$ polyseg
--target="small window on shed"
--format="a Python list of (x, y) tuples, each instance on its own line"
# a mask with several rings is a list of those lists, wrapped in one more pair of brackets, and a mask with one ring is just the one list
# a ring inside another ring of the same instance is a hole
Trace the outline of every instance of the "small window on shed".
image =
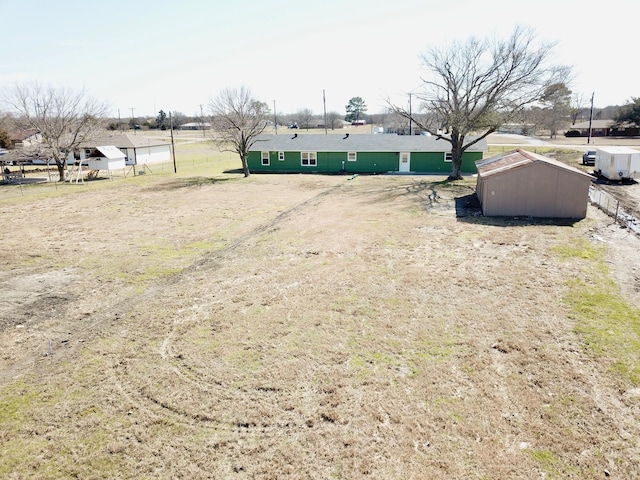
[(263, 166), (267, 166), (270, 165), (270, 161), (269, 152), (267, 151), (268, 152), (263, 151), (262, 153), (261, 151), (261, 163)]
[(357, 159), (357, 153), (355, 152), (348, 152), (347, 156), (347, 160), (350, 161), (356, 161)]
[(284, 161), (285, 159), (285, 153), (283, 151), (279, 151), (281, 152), (278, 152), (278, 160), (280, 161)]
[(445, 154), (444, 161), (447, 162), (452, 162), (452, 153), (450, 152), (446, 152)]

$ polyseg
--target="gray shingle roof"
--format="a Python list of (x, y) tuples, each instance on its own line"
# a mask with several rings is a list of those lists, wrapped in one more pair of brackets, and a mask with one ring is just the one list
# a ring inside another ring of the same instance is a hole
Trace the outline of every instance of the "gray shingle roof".
[(163, 145), (169, 145), (171, 142), (152, 139), (142, 135), (131, 135), (127, 133), (110, 133), (94, 138), (87, 142), (83, 142), (82, 147), (94, 147), (100, 145), (113, 145), (119, 148), (138, 148)]
[[(438, 140), (436, 136), (380, 134), (351, 134), (347, 138), (345, 134), (298, 134), (287, 132), (283, 134), (264, 134), (260, 136), (249, 151), (308, 151), (341, 152), (353, 151), (360, 152), (395, 152), (404, 151), (415, 152), (419, 151), (432, 152), (447, 152), (451, 150), (451, 145), (445, 140)], [(485, 151), (487, 147), (487, 141), (483, 139), (468, 149), (468, 151)]]

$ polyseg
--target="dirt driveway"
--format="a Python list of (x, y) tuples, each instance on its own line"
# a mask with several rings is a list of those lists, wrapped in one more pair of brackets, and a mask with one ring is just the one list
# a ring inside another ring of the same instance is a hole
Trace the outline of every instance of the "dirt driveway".
[(262, 175), (245, 179), (231, 174), (197, 178), (162, 175), (112, 181), (108, 186), (63, 187), (57, 195), (14, 197), (0, 203), (1, 216), (12, 220), (3, 232), (0, 282), (0, 477), (8, 478), (553, 478), (640, 477), (640, 392), (634, 382), (619, 372), (617, 354), (591, 350), (574, 296), (579, 285), (600, 287), (594, 275), (621, 280), (623, 298), (632, 304), (640, 291), (638, 240), (591, 207), (587, 219), (569, 224), (523, 220), (497, 221), (461, 213), (460, 199), (473, 192), (473, 181), (448, 184), (438, 177)]

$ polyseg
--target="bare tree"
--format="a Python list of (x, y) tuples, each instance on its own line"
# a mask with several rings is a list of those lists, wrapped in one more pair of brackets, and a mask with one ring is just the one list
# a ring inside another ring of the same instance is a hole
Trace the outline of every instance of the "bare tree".
[(308, 108), (304, 108), (297, 111), (296, 114), (297, 122), (300, 128), (304, 128), (308, 130), (312, 124), (314, 117), (313, 111)]
[(327, 117), (327, 126), (331, 128), (331, 130), (333, 130), (340, 124), (338, 123), (342, 121), (342, 117), (340, 113), (334, 110), (327, 112), (326, 119)]
[(575, 93), (571, 95), (570, 106), (570, 114), (571, 124), (575, 125), (579, 117), (586, 111), (588, 117), (588, 110), (590, 109), (584, 107), (586, 102), (582, 94)]
[(423, 80), (423, 90), (415, 95), (421, 100), (421, 110), (433, 114), (446, 129), (447, 134), (440, 134), (430, 125), (423, 125), (417, 116), (403, 108), (390, 104), (397, 113), (411, 120), (420, 128), (451, 144), (452, 168), (449, 179), (461, 179), (461, 162), (463, 152), (482, 139), (497, 130), (501, 123), (508, 121), (526, 106), (533, 104), (539, 100), (550, 85), (569, 82), (570, 67), (549, 64), (554, 43), (536, 42), (536, 36), (533, 29), (517, 26), (508, 39), (483, 39), (471, 38), (464, 43), (455, 42), (446, 48), (431, 48), (421, 58), (423, 65), (431, 75)]
[(74, 151), (79, 145), (97, 135), (104, 127), (108, 107), (106, 103), (100, 102), (88, 96), (84, 90), (76, 91), (63, 87), (45, 86), (37, 83), (22, 85), (17, 85), (3, 96), (6, 103), (15, 113), (14, 120), (17, 128), (37, 130), (41, 134), (44, 153), (50, 155), (54, 160), (58, 170), (60, 181), (63, 181), (69, 153)]
[(209, 106), (212, 116), (212, 124), (215, 134), (214, 141), (222, 151), (232, 151), (237, 153), (241, 159), (244, 176), (248, 177), (250, 173), (247, 161), (248, 151), (257, 142), (257, 137), (264, 131), (268, 123), (269, 108), (267, 104), (254, 99), (248, 87), (243, 86), (238, 89), (232, 88), (224, 88), (217, 97), (211, 100)]
[(174, 110), (171, 114), (171, 119), (173, 126), (174, 129), (179, 129), (182, 124), (187, 123), (187, 118), (182, 112), (176, 111)]

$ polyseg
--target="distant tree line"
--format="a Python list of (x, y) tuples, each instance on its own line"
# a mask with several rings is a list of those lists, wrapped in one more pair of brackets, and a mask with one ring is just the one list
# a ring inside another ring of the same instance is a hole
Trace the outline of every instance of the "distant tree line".
[(386, 131), (401, 134), (431, 134), (450, 144), (452, 162), (451, 181), (460, 178), (461, 157), (465, 150), (506, 124), (529, 125), (534, 135), (545, 131), (551, 138), (577, 122), (588, 119), (612, 119), (620, 124), (630, 123), (640, 127), (640, 98), (632, 98), (627, 104), (617, 107), (612, 106), (591, 112), (589, 102), (570, 91), (572, 76), (570, 67), (550, 63), (554, 43), (538, 42), (532, 29), (517, 26), (509, 38), (472, 38), (443, 47), (433, 47), (420, 57), (426, 73), (419, 91), (414, 90), (415, 108), (396, 105), (389, 101), (386, 112), (372, 115), (367, 113), (367, 105), (362, 97), (353, 96), (345, 106), (345, 115), (335, 111), (318, 114), (306, 107), (289, 114), (272, 112), (267, 104), (255, 98), (246, 87), (225, 89), (210, 102), (208, 116), (188, 116), (176, 111), (168, 113), (161, 109), (152, 117), (119, 118), (107, 118), (106, 113), (111, 110), (106, 104), (90, 97), (85, 92), (34, 83), (16, 86), (0, 93), (0, 108), (9, 113), (0, 114), (0, 146), (11, 144), (11, 132), (21, 130), (37, 130), (43, 138), (43, 145), (57, 166), (62, 180), (65, 172), (67, 155), (105, 127), (112, 130), (178, 128), (187, 123), (211, 123), (214, 133), (210, 138), (222, 148), (230, 148), (241, 156), (245, 176), (249, 175), (246, 160), (247, 150), (261, 133), (269, 126), (309, 129), (317, 128), (334, 129), (351, 122), (384, 125)]

